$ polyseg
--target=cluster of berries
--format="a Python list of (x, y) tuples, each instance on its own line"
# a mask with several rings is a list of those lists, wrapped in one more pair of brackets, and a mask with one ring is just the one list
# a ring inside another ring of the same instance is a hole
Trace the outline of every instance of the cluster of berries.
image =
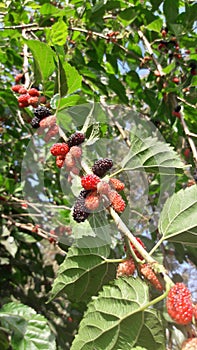
[(124, 211), (125, 207), (125, 203), (121, 195), (116, 191), (120, 191), (124, 189), (124, 184), (120, 180), (116, 179), (110, 178), (108, 182), (101, 179), (112, 167), (113, 163), (111, 159), (105, 158), (96, 161), (93, 166), (92, 169), (93, 174), (84, 175), (81, 179), (81, 184), (83, 188), (78, 197), (75, 203), (73, 210), (73, 216), (74, 220), (78, 222), (82, 222), (86, 220), (91, 213), (99, 208), (102, 203), (106, 207), (111, 205), (116, 212), (120, 213)]
[[(138, 264), (138, 270), (143, 277), (158, 290), (161, 291), (163, 290), (163, 287), (155, 273), (151, 265), (146, 263), (142, 264)], [(117, 277), (125, 276), (129, 276), (133, 275), (136, 270), (136, 265), (133, 258), (129, 257), (130, 258), (126, 260), (118, 265), (117, 272)], [(143, 258), (134, 245), (130, 242), (130, 247), (135, 255), (138, 259), (143, 260)], [(145, 246), (144, 244), (139, 237), (136, 237), (136, 239), (145, 250)], [(126, 248), (125, 246), (125, 250), (127, 250)]]
[(46, 107), (44, 106), (40, 106), (34, 109), (34, 116), (32, 120), (31, 121), (31, 126), (36, 129), (40, 127), (40, 122), (45, 118), (46, 118), (51, 115), (51, 111)]
[(120, 34), (119, 31), (114, 31), (116, 32), (113, 31), (108, 33), (107, 33), (106, 37), (107, 35), (107, 42), (110, 43), (108, 42), (112, 42), (116, 43), (117, 41), (117, 36)]
[(193, 304), (192, 301), (192, 297), (190, 292), (188, 288), (182, 283), (176, 283), (170, 290), (168, 294), (166, 304), (168, 313), (173, 320), (178, 324), (185, 325), (189, 324), (192, 320), (193, 316), (197, 319), (197, 313), (196, 308)]
[(24, 108), (30, 106), (37, 107), (39, 103), (44, 103), (46, 102), (46, 98), (44, 96), (40, 96), (40, 92), (35, 88), (26, 89), (23, 85), (15, 85), (12, 87), (12, 91), (19, 94), (18, 99), (18, 103), (20, 108)]
[(79, 173), (79, 167), (77, 166), (81, 158), (82, 153), (82, 149), (78, 146), (85, 140), (85, 136), (83, 133), (77, 132), (73, 134), (68, 138), (67, 142), (61, 143), (57, 143), (52, 146), (50, 150), (51, 154), (56, 157), (56, 165), (60, 168), (62, 168), (65, 163), (66, 167), (67, 171), (76, 175), (80, 174)]
[[(168, 40), (161, 40), (157, 48), (161, 51), (161, 50), (165, 52), (166, 53), (172, 54), (172, 51), (174, 55), (174, 50), (179, 51), (179, 45), (177, 41), (176, 37), (170, 37), (170, 39)], [(167, 28), (164, 29), (163, 28), (161, 32), (163, 37), (164, 38), (166, 37), (168, 32)], [(176, 56), (176, 53), (175, 54)]]

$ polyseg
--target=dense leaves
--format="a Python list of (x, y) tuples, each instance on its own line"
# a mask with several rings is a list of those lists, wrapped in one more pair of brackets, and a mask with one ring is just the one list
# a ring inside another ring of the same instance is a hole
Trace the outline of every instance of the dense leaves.
[[(5, 304), (0, 311), (0, 317), (2, 325), (7, 328), (11, 331), (11, 343), (13, 350), (24, 349), (32, 349), (55, 350), (56, 348), (54, 336), (51, 332), (46, 319), (42, 316), (38, 314), (31, 308), (25, 305), (15, 302), (10, 302), (12, 303)], [(3, 347), (2, 350), (7, 348)]]

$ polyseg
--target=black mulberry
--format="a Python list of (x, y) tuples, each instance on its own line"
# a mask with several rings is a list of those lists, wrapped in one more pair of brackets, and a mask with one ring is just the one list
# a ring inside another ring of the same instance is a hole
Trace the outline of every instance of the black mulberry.
[(112, 160), (107, 158), (102, 159), (98, 160), (94, 163), (94, 164), (92, 168), (93, 173), (98, 176), (101, 177), (103, 177), (106, 173), (106, 172), (112, 168), (113, 164)]
[(74, 146), (77, 146), (84, 142), (85, 138), (85, 135), (83, 133), (77, 132), (73, 134), (72, 134), (67, 141), (67, 145), (68, 144), (70, 148)]
[(86, 196), (91, 192), (88, 190), (82, 190), (79, 195), (75, 203), (73, 210), (73, 218), (77, 223), (83, 222), (87, 219), (90, 214), (91, 213), (87, 212), (87, 208), (85, 206), (85, 200)]
[(39, 126), (40, 120), (40, 119), (36, 117), (34, 117), (31, 121), (31, 123), (30, 123), (32, 127), (36, 129), (37, 128), (39, 128), (40, 124)]
[(50, 116), (52, 114), (50, 110), (46, 107), (44, 106), (40, 106), (34, 109), (34, 116), (38, 118), (40, 121), (44, 118)]

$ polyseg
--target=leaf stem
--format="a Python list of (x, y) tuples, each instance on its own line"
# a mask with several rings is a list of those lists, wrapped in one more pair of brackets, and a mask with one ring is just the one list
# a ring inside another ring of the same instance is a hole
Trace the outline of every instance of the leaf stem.
[(169, 287), (163, 294), (154, 299), (150, 301), (146, 304), (140, 308), (140, 311), (142, 311), (153, 305), (154, 305), (159, 302), (166, 298), (168, 294), (169, 290)]
[(124, 258), (116, 259), (111, 259), (105, 258), (104, 261), (108, 263), (121, 263), (127, 260), (129, 260)]
[(129, 240), (134, 246), (146, 261), (151, 264), (156, 262), (150, 255), (141, 245), (137, 240), (136, 238), (130, 231), (121, 219), (120, 217), (111, 206), (110, 208), (109, 206), (108, 210), (110, 214), (114, 220), (117, 227)]
[(156, 244), (149, 253), (151, 256), (155, 251), (159, 246), (160, 246), (163, 241), (163, 236)]

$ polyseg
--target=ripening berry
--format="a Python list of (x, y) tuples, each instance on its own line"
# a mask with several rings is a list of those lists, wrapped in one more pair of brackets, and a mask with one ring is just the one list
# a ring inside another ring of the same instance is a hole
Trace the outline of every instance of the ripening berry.
[(51, 148), (50, 151), (53, 156), (65, 156), (69, 151), (69, 145), (68, 147), (67, 143), (58, 143), (54, 144)]
[(112, 190), (108, 192), (108, 197), (110, 201), (112, 206), (117, 213), (120, 213), (124, 211), (125, 207), (125, 202), (121, 196), (121, 195), (116, 192), (115, 190)]
[(22, 203), (21, 206), (23, 209), (27, 209), (28, 208), (28, 204), (26, 203)]
[(190, 74), (194, 76), (196, 76), (197, 74), (197, 70), (195, 69), (191, 69)]
[(37, 96), (33, 96), (35, 97), (30, 97), (28, 100), (29, 105), (34, 106), (32, 107), (37, 107), (38, 105), (38, 103), (39, 101)]
[(154, 271), (152, 270), (151, 265), (147, 264), (142, 264), (140, 265), (139, 266), (139, 270), (142, 275), (158, 290), (161, 291), (163, 290), (163, 287), (156, 275)]
[(50, 116), (49, 116), (45, 118), (40, 121), (40, 126), (43, 128), (45, 128), (53, 126), (56, 122), (56, 116), (54, 115)]
[(36, 88), (32, 88), (28, 90), (29, 95), (32, 96), (37, 96), (37, 97), (41, 94), (39, 92)]
[(47, 100), (45, 96), (40, 96), (39, 99), (39, 103), (41, 104), (45, 104)]
[(189, 324), (192, 321), (193, 311), (192, 301), (191, 294), (188, 288), (182, 283), (176, 283), (170, 290), (168, 294), (166, 304), (168, 313), (173, 320), (178, 324), (185, 325)]
[(111, 189), (110, 185), (106, 182), (104, 181), (100, 181), (97, 186), (97, 191), (98, 193), (103, 195), (107, 195), (108, 193)]
[(197, 305), (196, 303), (193, 307), (193, 314), (196, 321), (197, 321)]
[(177, 84), (181, 81), (180, 80), (178, 77), (173, 77), (172, 81)]
[(184, 150), (184, 154), (185, 158), (189, 158), (190, 154), (190, 150), (191, 149), (187, 148)]
[(12, 89), (11, 87), (12, 91), (13, 91), (17, 93), (18, 93), (18, 92), (22, 87), (22, 85), (14, 85), (13, 87), (12, 85)]
[(193, 338), (189, 338), (183, 342), (181, 346), (181, 350), (196, 350), (197, 348), (197, 337)]
[(165, 38), (167, 34), (167, 32), (164, 28), (161, 32), (162, 36)]
[(157, 69), (156, 71), (155, 69), (154, 74), (156, 77), (160, 77), (161, 75), (159, 71)]
[(90, 175), (87, 175), (81, 178), (81, 183), (82, 187), (86, 190), (95, 190), (97, 188), (97, 184), (100, 182), (100, 178), (97, 176), (93, 174), (88, 174)]
[(124, 183), (123, 183), (119, 180), (115, 178), (110, 178), (109, 182), (110, 184), (115, 190), (120, 191), (124, 189), (125, 187)]
[(27, 89), (25, 87), (21, 87), (18, 91), (18, 93), (22, 95), (22, 94), (26, 94), (27, 93)]
[[(139, 252), (138, 251), (136, 247), (130, 242), (130, 245), (135, 254), (139, 259), (143, 260), (143, 258)], [(138, 244), (139, 242), (141, 246), (145, 249), (146, 249), (145, 245), (144, 244), (139, 237), (135, 237), (138, 242)]]
[(100, 202), (100, 197), (97, 193), (96, 191), (92, 191), (94, 192), (90, 192), (85, 199), (85, 206), (88, 210), (92, 211), (96, 210), (99, 206)]
[(60, 168), (62, 168), (64, 164), (65, 158), (64, 156), (60, 156), (60, 155), (56, 157), (56, 165)]
[(15, 78), (15, 82), (17, 83), (23, 79), (24, 75), (23, 73), (20, 73), (16, 75)]
[(54, 126), (53, 124), (47, 132), (44, 138), (45, 142), (47, 142), (53, 137), (57, 135), (59, 131), (59, 129), (58, 125), (54, 124)]
[(124, 262), (119, 263), (118, 268), (117, 266), (117, 270), (116, 277), (126, 276), (130, 276), (134, 274), (135, 268), (135, 264), (133, 259), (131, 257), (129, 260), (125, 260)]
[(70, 149), (70, 153), (73, 157), (79, 159), (77, 158), (81, 158), (82, 154), (82, 149), (80, 147), (76, 146), (72, 146)]
[(28, 100), (30, 96), (28, 95), (30, 94), (23, 94), (19, 96), (18, 99), (18, 103), (19, 103), (23, 104), (24, 107), (27, 107), (29, 105)]
[(66, 157), (65, 158), (65, 164), (67, 168), (67, 170), (71, 170), (74, 166), (75, 168), (76, 163), (74, 157), (69, 153), (71, 152), (67, 153)]

